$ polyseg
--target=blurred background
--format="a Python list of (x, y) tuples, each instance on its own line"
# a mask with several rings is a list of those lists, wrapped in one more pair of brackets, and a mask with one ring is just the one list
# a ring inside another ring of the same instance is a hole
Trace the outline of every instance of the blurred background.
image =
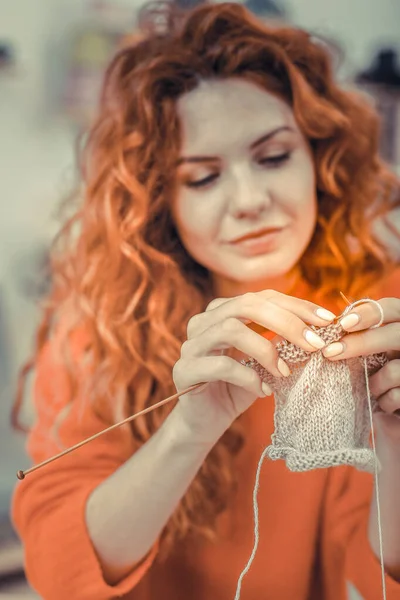
[[(0, 0), (0, 367), (0, 598), (39, 598), (24, 582), (22, 548), (9, 522), (9, 506), (17, 469), (25, 469), (30, 465), (24, 449), (25, 437), (10, 428), (10, 411), (15, 391), (17, 372), (30, 353), (38, 317), (37, 303), (46, 288), (45, 270), (49, 245), (58, 227), (56, 213), (60, 202), (76, 184), (75, 151), (77, 136), (86, 128), (92, 117), (104, 68), (122, 37), (135, 28), (142, 3), (138, 0), (118, 0), (103, 2), (79, 0)], [(362, 90), (380, 111), (382, 119), (381, 153), (394, 169), (400, 171), (400, 0), (339, 0), (322, 2), (318, 0), (248, 0), (247, 7), (270, 22), (286, 22), (300, 26), (328, 39), (337, 49), (337, 72), (344, 85)], [(34, 419), (28, 385), (23, 412), (23, 421), (29, 424)], [(196, 0), (179, 0), (182, 7), (197, 4)]]

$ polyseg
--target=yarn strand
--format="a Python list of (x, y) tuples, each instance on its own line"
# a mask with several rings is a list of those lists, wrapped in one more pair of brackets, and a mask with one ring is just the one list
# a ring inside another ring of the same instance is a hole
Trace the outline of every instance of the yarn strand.
[(262, 465), (264, 460), (267, 455), (268, 448), (265, 448), (261, 455), (258, 463), (255, 481), (255, 485), (253, 491), (253, 503), (254, 525), (254, 543), (252, 551), (249, 559), (247, 564), (240, 575), (238, 580), (236, 592), (234, 600), (239, 600), (240, 597), (241, 587), (243, 579), (249, 570), (255, 557), (257, 551), (259, 540), (259, 517), (258, 519), (259, 512), (257, 499), (259, 488), (259, 484), (260, 476)]
[(384, 563), (383, 544), (383, 538), (381, 514), (378, 469), (378, 459), (376, 449), (372, 406), (367, 363), (366, 358), (363, 359), (364, 367), (366, 387), (367, 396), (370, 419), (371, 428), (372, 446), (375, 458), (375, 467), (374, 471), (375, 485), (375, 492), (377, 508), (377, 519), (379, 543), (380, 561), (382, 581), (383, 600), (387, 600)]
[[(387, 600), (387, 595), (385, 577), (383, 546), (383, 539), (379, 487), (378, 464), (378, 458), (376, 450), (372, 406), (368, 372), (367, 359), (364, 357), (363, 363), (364, 367), (367, 399), (369, 412), (371, 429), (372, 445), (375, 461), (374, 473), (377, 510), (377, 520), (380, 556), (380, 560), (382, 583), (382, 596), (383, 600)], [(234, 600), (240, 600), (241, 587), (243, 579), (250, 569), (256, 554), (259, 542), (259, 509), (257, 500), (260, 483), (260, 476), (262, 467), (264, 460), (268, 454), (268, 446), (262, 453), (258, 463), (253, 494), (254, 535), (254, 542), (252, 551), (249, 560), (240, 575), (238, 581)]]

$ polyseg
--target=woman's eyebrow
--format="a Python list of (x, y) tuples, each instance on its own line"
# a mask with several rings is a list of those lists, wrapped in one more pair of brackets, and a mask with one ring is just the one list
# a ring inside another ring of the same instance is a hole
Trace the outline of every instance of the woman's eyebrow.
[[(253, 150), (255, 149), (263, 143), (267, 141), (283, 131), (288, 131), (293, 132), (294, 130), (292, 127), (284, 125), (286, 126), (280, 126), (268, 132), (254, 142), (250, 145), (250, 149)], [(219, 161), (219, 158), (215, 156), (194, 156), (190, 157), (181, 157), (177, 160), (176, 167), (184, 163), (202, 163), (204, 162), (211, 163)]]
[(182, 157), (178, 159), (176, 165), (178, 166), (184, 163), (191, 163), (212, 162), (216, 162), (219, 160), (218, 157), (208, 156), (195, 156), (191, 157)]
[(262, 144), (275, 136), (280, 133), (284, 131), (287, 131), (294, 132), (293, 128), (289, 126), (281, 126), (276, 128), (265, 134), (250, 145), (250, 149), (253, 150), (255, 149)]

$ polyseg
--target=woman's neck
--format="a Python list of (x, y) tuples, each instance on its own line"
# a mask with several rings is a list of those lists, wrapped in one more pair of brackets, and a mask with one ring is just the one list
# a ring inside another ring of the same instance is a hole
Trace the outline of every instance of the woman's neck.
[(227, 298), (241, 295), (250, 292), (256, 292), (268, 289), (272, 289), (290, 295), (299, 282), (301, 277), (300, 270), (297, 268), (281, 277), (255, 282), (241, 282), (226, 278), (215, 276), (213, 280), (213, 289), (214, 297), (218, 297)]

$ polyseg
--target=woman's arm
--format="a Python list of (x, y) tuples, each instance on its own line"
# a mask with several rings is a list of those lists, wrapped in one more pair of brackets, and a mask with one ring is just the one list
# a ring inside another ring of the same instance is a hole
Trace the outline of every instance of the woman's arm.
[[(288, 321), (292, 328), (287, 333), (287, 339), (311, 352), (325, 343), (308, 328), (307, 323), (318, 325), (326, 324), (326, 318), (318, 315), (319, 306), (268, 290), (255, 294), (243, 295), (233, 299), (215, 299), (208, 306), (206, 311), (192, 318), (188, 324), (188, 338), (181, 348), (181, 357), (174, 366), (173, 377), (175, 386), (178, 391), (200, 382), (208, 383), (204, 388), (185, 394), (157, 433), (113, 474), (97, 487), (87, 502), (86, 520), (89, 532), (108, 582), (117, 582), (127, 574), (137, 562), (144, 558), (158, 537), (208, 453), (223, 433), (258, 397), (269, 395), (271, 390), (263, 386), (258, 374), (227, 355), (220, 352), (228, 348), (253, 356), (267, 369), (276, 376), (282, 377), (282, 363), (273, 344), (244, 325), (243, 320), (253, 321), (280, 334), (286, 334)], [(335, 315), (329, 314), (327, 319), (332, 320)]]
[(89, 534), (103, 569), (105, 579), (112, 586), (128, 574), (139, 561), (146, 556), (192, 481), (213, 444), (196, 439), (196, 435), (184, 422), (178, 404), (157, 432), (129, 459), (93, 491), (86, 504), (86, 520)]

